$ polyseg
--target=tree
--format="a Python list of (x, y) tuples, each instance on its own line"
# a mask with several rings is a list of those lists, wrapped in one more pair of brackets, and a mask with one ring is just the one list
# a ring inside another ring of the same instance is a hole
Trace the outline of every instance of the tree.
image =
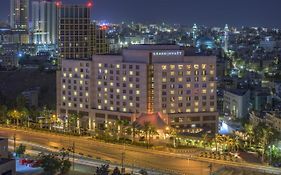
[(121, 172), (118, 167), (114, 167), (116, 168), (114, 169), (112, 175), (121, 175)]
[(101, 167), (97, 167), (96, 170), (96, 175), (108, 175), (109, 173), (109, 165), (101, 165)]
[(59, 169), (61, 174), (65, 174), (68, 173), (71, 167), (71, 163), (69, 159), (69, 152), (64, 150), (65, 149), (62, 149), (59, 154), (60, 158), (60, 169)]
[(126, 120), (118, 120), (117, 123), (119, 136), (118, 139), (122, 138), (123, 140), (125, 136), (126, 127), (127, 128), (129, 124), (130, 123)]
[(41, 161), (40, 167), (41, 167), (46, 175), (53, 175), (57, 173), (60, 169), (61, 165), (61, 161), (60, 160), (57, 156), (58, 155), (52, 154), (46, 154), (42, 153), (38, 155), (40, 156), (39, 157)]
[(23, 108), (19, 111), (22, 119), (26, 121), (27, 125), (28, 128), (29, 126), (29, 113), (28, 109), (24, 107), (25, 108)]
[(19, 120), (21, 117), (21, 115), (19, 111), (15, 110), (12, 110), (8, 111), (7, 115), (14, 120), (14, 125), (16, 121), (16, 123), (17, 127), (19, 124)]
[(206, 149), (206, 145), (207, 146), (209, 142), (209, 138), (207, 133), (204, 133), (202, 136), (204, 149)]
[(138, 134), (139, 133), (138, 126), (139, 125), (135, 120), (131, 125), (132, 139), (133, 144), (135, 141), (136, 134)]
[(58, 172), (63, 175), (68, 173), (71, 167), (71, 163), (69, 160), (69, 152), (63, 149), (58, 153), (52, 153), (48, 154), (40, 153), (39, 156), (38, 156), (41, 161), (40, 167), (44, 169), (45, 174), (50, 175), (56, 174)]
[(252, 143), (254, 135), (254, 126), (251, 124), (245, 124), (245, 130), (247, 137), (248, 142), (249, 140), (250, 148), (252, 145)]
[(24, 154), (26, 150), (26, 146), (25, 146), (21, 144), (20, 144), (18, 148), (17, 146), (15, 153), (16, 151), (16, 155), (20, 157)]
[(158, 134), (155, 128), (155, 127), (152, 126), (150, 122), (145, 122), (142, 129), (143, 129), (144, 134), (145, 132), (145, 137), (147, 145), (147, 149), (149, 147), (150, 141), (151, 136)]

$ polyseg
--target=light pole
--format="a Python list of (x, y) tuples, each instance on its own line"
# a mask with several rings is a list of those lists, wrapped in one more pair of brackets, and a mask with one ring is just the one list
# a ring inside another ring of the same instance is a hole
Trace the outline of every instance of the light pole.
[(75, 157), (75, 142), (73, 140), (73, 145), (72, 149), (73, 153), (73, 172), (75, 168), (75, 161), (74, 163), (75, 159), (74, 161)]
[(15, 132), (13, 137), (14, 143), (14, 154), (16, 151), (16, 136)]
[(121, 155), (121, 174), (125, 174), (124, 160), (125, 158), (125, 143), (124, 143), (123, 147), (124, 145), (123, 150), (123, 151)]

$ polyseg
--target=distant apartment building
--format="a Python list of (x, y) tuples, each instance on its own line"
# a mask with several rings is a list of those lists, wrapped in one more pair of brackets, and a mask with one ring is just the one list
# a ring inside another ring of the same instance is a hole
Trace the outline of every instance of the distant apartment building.
[(54, 0), (39, 0), (37, 1), (32, 1), (32, 23), (33, 39), (33, 43), (36, 44), (45, 44), (43, 45), (56, 44), (57, 42), (57, 35), (58, 15), (58, 9), (57, 2)]
[(235, 89), (229, 89), (231, 90), (226, 90), (224, 91), (223, 104), (223, 109), (224, 113), (229, 115), (235, 118), (243, 118), (247, 116), (248, 116), (250, 100), (250, 92), (249, 90)]
[(57, 83), (57, 111), (59, 116), (64, 119), (73, 113), (79, 113), (81, 117), (81, 126), (93, 130), (97, 128), (106, 126), (109, 122), (114, 122), (119, 119), (123, 120), (134, 121), (139, 114), (144, 113), (150, 114), (159, 112), (169, 116), (170, 125), (178, 129), (183, 132), (206, 131), (216, 132), (218, 123), (216, 85), (216, 58), (212, 56), (186, 56), (184, 49), (174, 45), (136, 45), (124, 50), (122, 55), (95, 55), (90, 59), (62, 59), (61, 73), (57, 77), (60, 82)]
[(105, 37), (105, 33), (96, 28), (96, 24), (91, 21), (91, 14), (92, 2), (90, 1), (86, 4), (75, 5), (69, 4), (57, 4), (59, 10), (58, 39), (58, 44), (60, 52), (60, 59), (89, 59), (95, 54), (104, 54), (108, 52), (108, 49), (102, 47), (109, 47), (105, 44), (106, 42)]
[(15, 175), (16, 173), (16, 163), (14, 159), (10, 159), (9, 157), (8, 148), (8, 139), (6, 138), (0, 138), (0, 175)]
[(40, 88), (38, 87), (24, 91), (21, 93), (24, 98), (25, 98), (26, 102), (29, 107), (38, 107), (38, 102), (39, 98)]
[(29, 25), (28, 26), (29, 20), (29, 0), (10, 0), (10, 27), (13, 29), (17, 29), (24, 30), (28, 31)]

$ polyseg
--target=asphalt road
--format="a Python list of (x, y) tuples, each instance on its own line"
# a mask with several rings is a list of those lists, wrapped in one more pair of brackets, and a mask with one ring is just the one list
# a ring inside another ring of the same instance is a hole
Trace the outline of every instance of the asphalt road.
[[(147, 149), (131, 146), (127, 146), (111, 144), (101, 142), (83, 138), (65, 136), (31, 131), (17, 130), (4, 128), (0, 128), (0, 137), (7, 137), (12, 139), (15, 133), (17, 140), (25, 141), (34, 143), (48, 147), (67, 148), (72, 147), (73, 143), (75, 143), (75, 152), (84, 154), (85, 155), (90, 155), (95, 158), (100, 157), (101, 159), (108, 160), (116, 164), (120, 164), (121, 162), (122, 153), (125, 152), (124, 161), (126, 165), (130, 166), (142, 167), (148, 169), (153, 169), (163, 171), (168, 173), (166, 174), (175, 174), (206, 175), (210, 174), (209, 163), (205, 162), (197, 161), (190, 160), (185, 157), (179, 157), (169, 153), (152, 150), (145, 150)], [(221, 166), (215, 165), (213, 167), (213, 171), (217, 170)]]
[(142, 168), (165, 172), (165, 174), (175, 174), (198, 175), (209, 175), (210, 171), (208, 167), (213, 162), (213, 172), (224, 166), (267, 173), (281, 175), (281, 169), (271, 167), (259, 164), (255, 164), (244, 162), (234, 162), (219, 160), (214, 160), (205, 158), (201, 158), (194, 156), (194, 153), (185, 153), (179, 154), (160, 151), (144, 149), (139, 147), (125, 145), (110, 144), (81, 137), (66, 136), (39, 132), (1, 128), (0, 129), (0, 137), (8, 137), (12, 139), (15, 133), (17, 140), (33, 143), (47, 147), (55, 148), (71, 148), (75, 143), (75, 152), (80, 154), (89, 155), (95, 158), (98, 157), (105, 160), (108, 160), (114, 164), (120, 164), (121, 162), (122, 153), (125, 151), (124, 162), (127, 166), (144, 167)]

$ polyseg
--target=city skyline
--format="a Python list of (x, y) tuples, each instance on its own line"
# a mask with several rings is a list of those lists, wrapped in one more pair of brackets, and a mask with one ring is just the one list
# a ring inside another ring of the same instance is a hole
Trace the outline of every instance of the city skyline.
[[(281, 6), (281, 2), (277, 0), (272, 0), (269, 2), (265, 2), (261, 0), (250, 0), (245, 2), (241, 0), (235, 1), (231, 1), (227, 3), (221, 0), (218, 0), (210, 2), (202, 2), (202, 0), (197, 1), (191, 0), (177, 0), (172, 2), (167, 0), (155, 0), (152, 2), (148, 0), (142, 0), (141, 2), (128, 0), (107, 0), (103, 1), (99, 0), (95, 0), (92, 15), (92, 19), (101, 20), (106, 20), (110, 22), (117, 23), (124, 21), (130, 21), (152, 23), (159, 23), (163, 22), (170, 23), (190, 25), (196, 23), (208, 26), (223, 26), (227, 23), (231, 26), (239, 27), (244, 26), (271, 27), (275, 27), (279, 28), (281, 26), (281, 22), (279, 19), (278, 7)], [(9, 1), (5, 0), (0, 7), (1, 13), (0, 20), (8, 20), (9, 9), (4, 7), (9, 6)], [(87, 0), (64, 0), (63, 3), (86, 3)]]

